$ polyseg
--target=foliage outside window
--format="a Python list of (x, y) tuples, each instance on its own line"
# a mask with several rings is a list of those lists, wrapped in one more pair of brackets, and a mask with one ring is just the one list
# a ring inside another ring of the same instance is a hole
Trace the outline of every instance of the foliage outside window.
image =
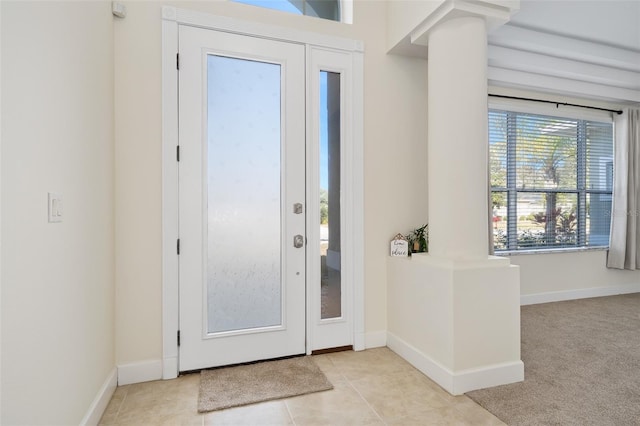
[(494, 247), (496, 251), (508, 251), (557, 248), (606, 247), (609, 241), (613, 176), (613, 134), (612, 123), (556, 117), (497, 110), (489, 110), (490, 169)]

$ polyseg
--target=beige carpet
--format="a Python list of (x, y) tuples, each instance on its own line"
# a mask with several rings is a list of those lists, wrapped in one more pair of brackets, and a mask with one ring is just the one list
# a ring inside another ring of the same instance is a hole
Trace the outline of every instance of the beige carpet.
[(525, 367), (525, 382), (471, 392), (466, 394), (509, 425), (592, 425), (603, 426), (640, 425), (640, 294), (625, 295), (525, 306), (521, 308), (522, 340), (522, 357)]
[(217, 410), (259, 402), (333, 389), (333, 386), (314, 362), (310, 356), (305, 356), (280, 360), (202, 371), (198, 405), (198, 412), (204, 412)]

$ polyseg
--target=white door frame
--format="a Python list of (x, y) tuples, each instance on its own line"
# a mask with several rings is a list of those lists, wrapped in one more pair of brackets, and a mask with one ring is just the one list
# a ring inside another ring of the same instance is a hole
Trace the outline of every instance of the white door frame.
[[(350, 194), (349, 201), (344, 207), (345, 223), (342, 233), (346, 254), (353, 266), (351, 277), (353, 287), (353, 350), (365, 350), (364, 331), (364, 266), (363, 249), (364, 245), (363, 154), (363, 43), (359, 41), (227, 18), (194, 11), (169, 7), (162, 7), (162, 121), (163, 125), (162, 144), (163, 159), (162, 172), (162, 204), (163, 264), (162, 293), (163, 379), (176, 378), (179, 372), (177, 337), (179, 322), (179, 283), (177, 246), (178, 234), (178, 164), (176, 160), (178, 140), (178, 76), (176, 56), (178, 51), (178, 25), (188, 25), (246, 35), (300, 43), (305, 45), (351, 52), (353, 60), (352, 99), (352, 126), (344, 141), (345, 151), (344, 163), (349, 165), (349, 178), (342, 184), (342, 191)], [(307, 354), (313, 346), (311, 309), (307, 309)], [(307, 281), (307, 295), (311, 293)]]

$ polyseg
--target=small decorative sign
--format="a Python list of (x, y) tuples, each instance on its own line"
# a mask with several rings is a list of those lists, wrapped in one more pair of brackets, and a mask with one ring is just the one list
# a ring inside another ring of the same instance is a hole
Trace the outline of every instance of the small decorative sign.
[(409, 251), (408, 242), (402, 234), (397, 234), (391, 242), (390, 245), (390, 256), (397, 256), (404, 257), (408, 256)]

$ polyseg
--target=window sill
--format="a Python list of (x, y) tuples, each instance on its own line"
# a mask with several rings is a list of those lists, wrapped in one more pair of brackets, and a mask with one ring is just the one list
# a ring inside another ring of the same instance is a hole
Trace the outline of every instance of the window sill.
[(607, 246), (598, 246), (596, 247), (562, 248), (553, 249), (551, 248), (536, 249), (526, 250), (517, 250), (497, 251), (493, 254), (496, 256), (509, 256), (530, 255), (545, 254), (568, 253), (572, 253), (592, 251), (606, 251), (610, 248)]

